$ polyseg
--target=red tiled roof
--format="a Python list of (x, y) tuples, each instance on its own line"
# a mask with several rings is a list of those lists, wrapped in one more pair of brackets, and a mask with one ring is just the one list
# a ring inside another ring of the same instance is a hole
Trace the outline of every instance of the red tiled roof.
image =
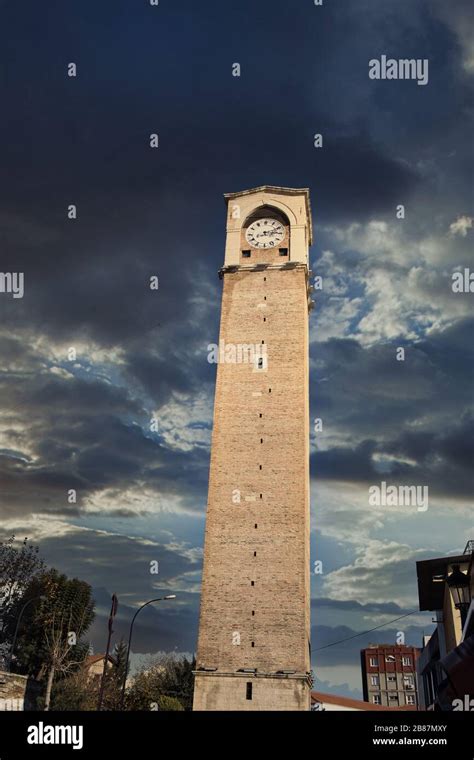
[[(96, 655), (90, 655), (85, 658), (84, 663), (84, 667), (89, 667), (98, 662), (105, 659), (105, 654), (98, 654)], [(116, 664), (115, 658), (109, 654), (108, 658), (111, 663)]]

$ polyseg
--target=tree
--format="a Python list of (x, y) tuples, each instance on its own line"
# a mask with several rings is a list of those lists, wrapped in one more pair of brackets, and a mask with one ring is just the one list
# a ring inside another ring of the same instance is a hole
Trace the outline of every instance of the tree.
[(45, 710), (49, 709), (53, 684), (56, 676), (65, 676), (78, 669), (83, 662), (88, 652), (88, 644), (80, 640), (88, 629), (94, 617), (94, 603), (92, 599), (90, 585), (78, 579), (70, 579), (53, 568), (32, 579), (18, 605), (39, 596), (44, 597), (42, 601), (28, 607), (22, 620), (15, 655), (15, 667), (18, 671), (46, 681)]
[(149, 669), (143, 670), (136, 675), (130, 688), (127, 693), (126, 708), (130, 710), (151, 710), (156, 709), (167, 710), (192, 710), (193, 678), (192, 671), (195, 667), (195, 661), (189, 661), (185, 658), (179, 659), (172, 657), (164, 657), (155, 662)]
[(126, 677), (127, 643), (122, 639), (115, 646), (112, 655), (112, 666), (107, 669), (105, 677), (104, 695), (102, 705), (102, 710), (117, 711), (121, 709), (121, 699), (123, 682)]
[(28, 543), (28, 538), (24, 538), (20, 545), (16, 545), (15, 535), (12, 535), (6, 542), (0, 542), (0, 662), (7, 656), (11, 648), (14, 629), (16, 624), (17, 616), (20, 612), (19, 602), (32, 578), (39, 573), (44, 571), (45, 565), (39, 554), (39, 548)]

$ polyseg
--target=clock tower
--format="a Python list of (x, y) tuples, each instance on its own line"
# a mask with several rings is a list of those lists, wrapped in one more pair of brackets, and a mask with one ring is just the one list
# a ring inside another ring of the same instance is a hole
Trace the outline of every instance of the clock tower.
[(264, 186), (227, 195), (227, 234), (224, 265), (220, 271), (223, 286), (206, 527), (200, 619), (194, 698), (194, 710), (310, 710), (310, 633), (308, 312), (311, 308), (309, 280), (308, 248), (313, 242), (309, 190)]

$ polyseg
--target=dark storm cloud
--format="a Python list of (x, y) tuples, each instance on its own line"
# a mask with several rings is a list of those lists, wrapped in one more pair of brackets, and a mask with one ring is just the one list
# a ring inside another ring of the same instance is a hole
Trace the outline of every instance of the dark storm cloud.
[[(436, 332), (406, 348), (405, 362), (395, 361), (396, 346), (386, 344), (365, 348), (353, 340), (332, 339), (318, 345), (318, 368), (313, 386), (313, 407), (316, 416), (322, 417), (327, 429), (340, 432), (349, 442), (312, 453), (311, 464), (319, 478), (371, 483), (381, 479), (381, 470), (377, 467), (373, 457), (393, 456), (405, 461), (392, 461), (389, 468), (391, 481), (403, 483), (428, 483), (434, 495), (468, 496), (472, 491), (473, 432), (472, 381), (474, 362), (469, 336), (473, 328), (473, 320), (464, 320), (441, 332)], [(424, 423), (412, 427), (421, 418)]]
[[(31, 511), (75, 515), (86, 498), (106, 488), (112, 489), (120, 508), (121, 491), (145, 483), (158, 494), (179, 496), (191, 509), (200, 509), (205, 498), (208, 466), (208, 451), (197, 446), (190, 452), (169, 449), (158, 435), (146, 433), (150, 420), (140, 402), (130, 394), (126, 387), (118, 387), (97, 378), (82, 379), (71, 375), (64, 377), (47, 373), (38, 356), (18, 340), (5, 339), (6, 356), (16, 364), (11, 371), (0, 376), (0, 386), (5, 407), (4, 426), (10, 441), (9, 448), (0, 453), (0, 504), (4, 517)], [(67, 495), (70, 489), (77, 490), (77, 506), (68, 503)], [(143, 429), (136, 421), (142, 421)]]

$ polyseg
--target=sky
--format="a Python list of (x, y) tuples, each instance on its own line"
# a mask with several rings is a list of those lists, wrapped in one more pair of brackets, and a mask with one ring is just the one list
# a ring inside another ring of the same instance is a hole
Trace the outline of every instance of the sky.
[[(401, 631), (412, 646), (433, 630), (432, 613), (417, 613), (416, 561), (461, 552), (474, 533), (472, 502), (473, 377), (472, 292), (453, 293), (452, 273), (472, 267), (473, 211), (472, 95), (474, 70), (473, 11), (469, 0), (326, 0), (319, 7), (311, 0), (162, 0), (154, 7), (145, 0), (52, 0), (48, 3), (0, 1), (0, 47), (3, 56), (1, 141), (2, 152), (0, 272), (24, 273), (24, 297), (0, 291), (0, 536), (30, 537), (50, 565), (92, 584), (97, 614), (90, 637), (96, 653), (104, 650), (111, 593), (120, 597), (115, 639), (124, 634), (139, 603), (174, 592), (177, 600), (149, 606), (139, 617), (132, 645), (135, 665), (161, 652), (194, 653), (196, 646), (215, 373), (206, 346), (217, 341), (226, 220), (223, 194), (266, 184), (310, 189), (315, 243), (310, 250), (311, 269), (324, 283), (310, 317), (310, 414), (323, 420), (323, 430), (311, 433), (311, 562), (321, 562), (322, 573), (312, 573), (312, 662), (317, 690), (361, 698), (360, 649), (370, 643), (393, 643)], [(429, 509), (369, 505), (368, 488), (381, 483), (429, 486)], [(428, 59), (429, 81), (370, 79), (369, 61), (380, 57)], [(150, 277), (159, 277), (159, 289), (150, 290)], [(150, 148), (150, 134), (158, 134), (158, 148)], [(314, 134), (323, 135), (323, 146), (314, 147)], [(76, 63), (76, 77), (68, 76), (68, 64)]]

